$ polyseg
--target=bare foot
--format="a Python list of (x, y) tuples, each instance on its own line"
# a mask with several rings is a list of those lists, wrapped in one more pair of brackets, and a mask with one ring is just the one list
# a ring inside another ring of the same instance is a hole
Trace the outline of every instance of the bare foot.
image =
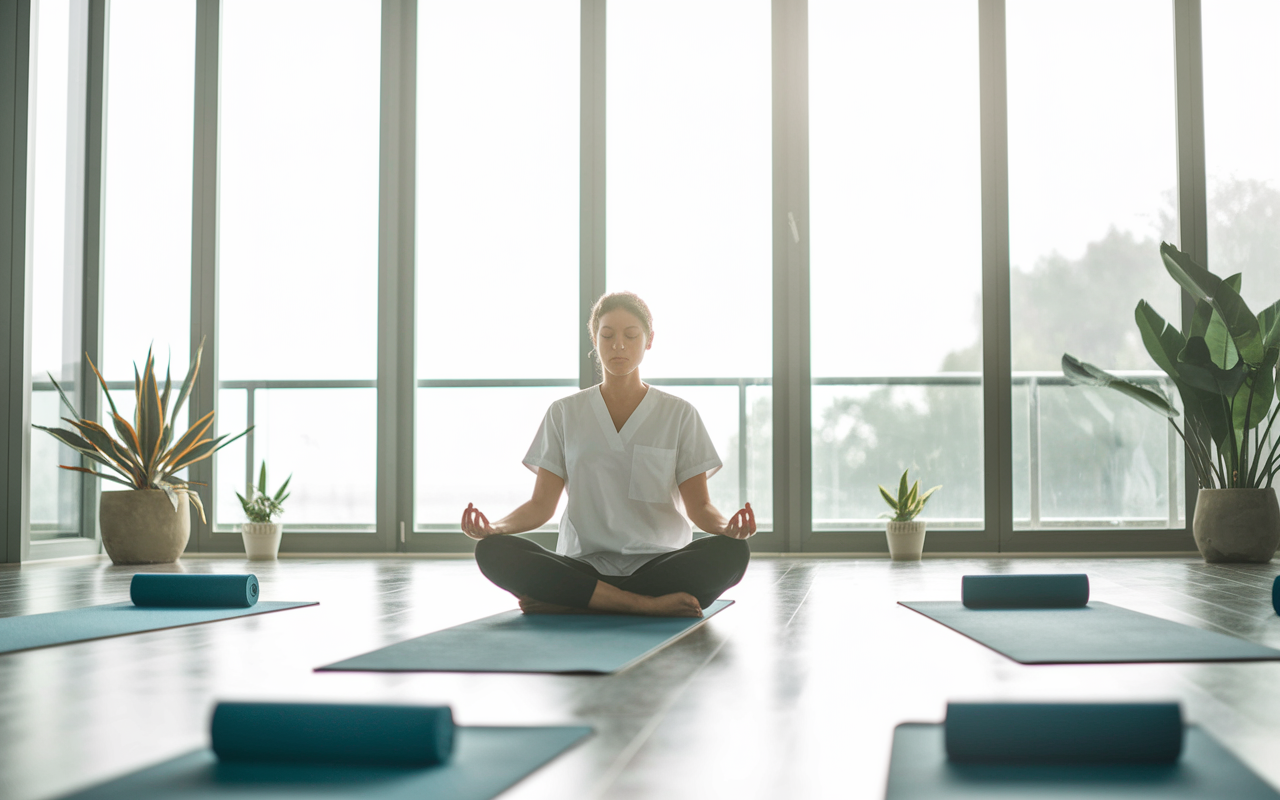
[(579, 609), (547, 603), (526, 597), (519, 597), (519, 607), (524, 614), (576, 614), (589, 613), (589, 611), (584, 609)]
[(653, 616), (676, 617), (703, 617), (703, 611), (697, 599), (688, 593), (679, 592), (651, 598), (647, 609), (637, 612)]

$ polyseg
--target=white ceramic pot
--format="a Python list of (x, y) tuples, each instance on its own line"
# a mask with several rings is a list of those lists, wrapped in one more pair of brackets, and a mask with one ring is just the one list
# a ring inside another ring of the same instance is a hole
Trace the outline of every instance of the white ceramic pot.
[(276, 560), (282, 536), (282, 523), (258, 523), (248, 522), (242, 524), (242, 538), (248, 560)]
[(918, 520), (904, 522), (888, 521), (886, 531), (889, 552), (892, 560), (898, 561), (921, 560), (926, 529), (926, 522)]
[(182, 555), (190, 535), (190, 516), (189, 499), (185, 493), (178, 493), (178, 508), (176, 512), (169, 497), (160, 489), (103, 491), (100, 500), (99, 524), (104, 548), (114, 564), (146, 564), (175, 562)]

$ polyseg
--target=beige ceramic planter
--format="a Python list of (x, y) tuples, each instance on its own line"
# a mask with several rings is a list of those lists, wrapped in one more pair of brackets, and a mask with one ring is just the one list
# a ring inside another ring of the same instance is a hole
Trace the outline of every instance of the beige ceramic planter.
[(914, 520), (905, 522), (888, 521), (886, 531), (887, 540), (891, 559), (897, 561), (921, 560), (926, 529), (926, 522), (921, 520)]
[(1280, 506), (1274, 489), (1201, 489), (1198, 494), (1193, 520), (1193, 533), (1196, 544), (1207, 563), (1265, 563), (1270, 561), (1280, 544)]
[(164, 491), (157, 489), (140, 490), (102, 491), (101, 496), (99, 521), (104, 548), (114, 564), (137, 564), (170, 563), (176, 561), (184, 551), (190, 536), (190, 515), (189, 498), (183, 493), (178, 494), (178, 511), (174, 510), (172, 503)]
[(276, 560), (282, 536), (282, 523), (258, 523), (248, 522), (242, 524), (242, 538), (248, 560)]

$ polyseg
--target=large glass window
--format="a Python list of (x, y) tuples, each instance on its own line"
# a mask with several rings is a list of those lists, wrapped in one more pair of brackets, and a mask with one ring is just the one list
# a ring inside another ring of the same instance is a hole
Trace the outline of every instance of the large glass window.
[(1018, 528), (1124, 526), (1181, 527), (1182, 448), (1164, 418), (1111, 391), (1063, 386), (1059, 362), (1064, 353), (1170, 390), (1144, 349), (1132, 314), (1141, 298), (1170, 320), (1180, 320), (1179, 291), (1164, 269), (1157, 250), (1161, 239), (1177, 243), (1174, 192), (1176, 181), (1173, 30), (1168, 1), (1157, 0), (1009, 0), (1007, 14), (1012, 363), (1014, 387), (1014, 518)]
[(913, 0), (903, 3), (810, 1), (810, 57), (811, 325), (814, 525), (817, 529), (883, 527), (879, 515), (887, 509), (875, 486), (894, 485), (905, 468), (929, 486), (943, 484), (926, 509), (931, 528), (983, 526), (980, 178), (977, 6), (943, 0)]
[(709, 483), (712, 501), (728, 515), (750, 500), (761, 525), (769, 528), (772, 516), (771, 393), (772, 357), (772, 201), (770, 4), (765, 0), (620, 0), (610, 3), (608, 16), (607, 185), (607, 281), (609, 290), (633, 290), (646, 300), (654, 315), (654, 343), (641, 373), (663, 390), (689, 399), (699, 410), (725, 466)]
[[(36, 6), (36, 35), (30, 112), (34, 118), (31, 157), (34, 161), (32, 270), (31, 421), (47, 427), (69, 427), (60, 419), (69, 415), (60, 402), (49, 376), (60, 384), (73, 404), (79, 404), (80, 335), (81, 237), (83, 187), (86, 14), (67, 0), (41, 0)], [(34, 432), (31, 440), (30, 521), (33, 538), (79, 534), (81, 475), (60, 469), (59, 465), (79, 466), (81, 457), (42, 432)]]
[(177, 372), (185, 374), (189, 353), (195, 37), (195, 0), (115, 0), (110, 6), (108, 42), (105, 183), (103, 363), (99, 365), (108, 380), (126, 382), (122, 394), (131, 393), (135, 361), (141, 369), (149, 347), (162, 365), (171, 358)]
[(221, 32), (219, 258), (219, 405), (233, 412), (220, 421), (219, 432), (233, 432), (232, 421), (255, 425), (252, 435), (218, 454), (218, 522), (232, 525), (244, 519), (233, 491), (244, 491), (252, 470), (265, 458), (272, 486), (292, 473), (291, 496), (282, 520), (287, 528), (370, 527), (375, 522), (379, 113), (381, 8), (377, 0), (223, 0)]
[(455, 527), (468, 501), (495, 519), (529, 498), (534, 480), (521, 461), (550, 402), (577, 389), (579, 319), (578, 303), (580, 3), (576, 0), (530, 3), (519, 0), (488, 0), (466, 3), (425, 0), (418, 5), (417, 374), (416, 524), (420, 528)]
[(1280, 93), (1280, 54), (1274, 46), (1274, 34), (1280, 30), (1280, 5), (1268, 0), (1216, 0), (1202, 5), (1206, 166), (1208, 182), (1208, 228), (1209, 268), (1222, 277), (1242, 272), (1242, 295), (1256, 314), (1280, 299)]

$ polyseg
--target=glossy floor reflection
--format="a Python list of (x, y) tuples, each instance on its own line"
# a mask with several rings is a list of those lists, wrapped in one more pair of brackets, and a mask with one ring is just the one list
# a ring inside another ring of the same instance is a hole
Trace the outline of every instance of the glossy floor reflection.
[[(1220, 566), (1189, 559), (942, 559), (899, 565), (880, 559), (756, 558), (743, 582), (725, 595), (737, 604), (671, 646), (621, 674), (604, 676), (313, 673), (313, 667), (514, 607), (511, 597), (484, 582), (470, 559), (294, 559), (250, 564), (242, 559), (186, 558), (172, 571), (256, 573), (266, 600), (320, 600), (320, 606), (0, 656), (0, 794), (11, 800), (46, 800), (206, 745), (211, 704), (218, 699), (395, 700), (451, 704), (461, 724), (588, 724), (597, 735), (508, 792), (503, 798), (882, 798), (893, 727), (901, 721), (941, 721), (947, 699), (1179, 699), (1189, 720), (1200, 724), (1273, 785), (1280, 788), (1280, 663), (1021, 666), (899, 605), (896, 600), (958, 600), (961, 574), (984, 572), (1088, 572), (1094, 599), (1280, 648), (1280, 619), (1271, 608), (1271, 583), (1280, 565)], [(0, 616), (39, 613), (125, 600), (133, 570), (94, 560), (0, 568)]]

